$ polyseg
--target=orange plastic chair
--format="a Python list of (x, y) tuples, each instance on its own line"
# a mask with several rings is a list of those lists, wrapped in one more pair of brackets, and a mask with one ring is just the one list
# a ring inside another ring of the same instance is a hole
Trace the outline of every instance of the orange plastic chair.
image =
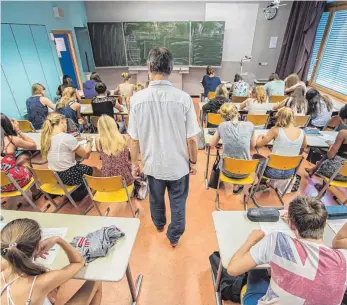
[(24, 132), (35, 132), (35, 128), (33, 126), (30, 121), (26, 120), (19, 120), (17, 121), (19, 124), (19, 129)]
[(80, 102), (81, 105), (91, 105), (92, 103), (92, 99), (81, 99)]
[(232, 98), (232, 102), (235, 103), (241, 103), (245, 101), (248, 97), (246, 96), (234, 96), (233, 94)]
[(211, 100), (215, 98), (215, 92), (208, 92), (208, 99)]
[(309, 115), (302, 116), (298, 115), (295, 115), (294, 118), (294, 126), (297, 127), (303, 128), (307, 127), (307, 126), (309, 123), (311, 116)]
[(284, 96), (279, 96), (273, 95), (269, 98), (269, 102), (272, 103), (276, 103), (281, 102), (288, 97)]
[(220, 123), (224, 122), (224, 120), (221, 116), (220, 114), (210, 113), (208, 113), (207, 116), (207, 124), (210, 124), (219, 126), (220, 124)]
[(246, 120), (252, 123), (253, 123), (254, 126), (264, 126), (264, 128), (266, 128), (268, 123), (269, 117), (269, 115), (267, 114), (249, 114), (246, 116)]

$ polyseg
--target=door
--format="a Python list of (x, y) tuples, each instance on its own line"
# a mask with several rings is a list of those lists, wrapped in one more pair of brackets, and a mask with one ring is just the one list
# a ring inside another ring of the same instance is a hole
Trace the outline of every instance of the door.
[(57, 51), (61, 67), (64, 75), (69, 75), (72, 79), (74, 83), (77, 87), (80, 87), (80, 78), (78, 73), (76, 56), (73, 48), (70, 44), (70, 38), (68, 33), (56, 33), (53, 31)]

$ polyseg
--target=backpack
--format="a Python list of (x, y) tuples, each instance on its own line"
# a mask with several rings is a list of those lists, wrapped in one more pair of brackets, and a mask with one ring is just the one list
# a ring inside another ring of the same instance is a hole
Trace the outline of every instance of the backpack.
[[(225, 268), (223, 268), (222, 273), (220, 284), (221, 297), (225, 301), (229, 300), (235, 303), (240, 303), (241, 301), (240, 295), (242, 288), (247, 282), (247, 273), (237, 276), (230, 276)], [(216, 279), (218, 267), (220, 262), (220, 256), (219, 252), (214, 252), (209, 258), (213, 274)]]

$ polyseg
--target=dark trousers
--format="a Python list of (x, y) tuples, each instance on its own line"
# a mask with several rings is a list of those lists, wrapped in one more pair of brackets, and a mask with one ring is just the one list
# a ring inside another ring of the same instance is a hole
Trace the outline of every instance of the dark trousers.
[(161, 180), (155, 178), (151, 176), (148, 176), (149, 187), (150, 191), (150, 207), (152, 219), (158, 230), (162, 229), (166, 224), (166, 211), (164, 195), (166, 188), (168, 189), (171, 211), (171, 223), (168, 228), (167, 232), (167, 236), (171, 243), (176, 244), (185, 230), (186, 203), (189, 187), (189, 174), (177, 180), (173, 181)]

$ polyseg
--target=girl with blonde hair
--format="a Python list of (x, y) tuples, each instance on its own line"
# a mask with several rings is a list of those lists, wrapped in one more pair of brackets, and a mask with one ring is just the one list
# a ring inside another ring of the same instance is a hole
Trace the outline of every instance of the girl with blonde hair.
[(133, 94), (135, 90), (135, 85), (130, 83), (131, 76), (129, 73), (125, 72), (121, 73), (121, 75), (122, 79), (123, 77), (124, 83), (118, 85), (115, 91), (117, 95), (118, 94), (120, 95), (124, 98), (130, 98)]
[(135, 90), (136, 92), (140, 91), (144, 89), (144, 87), (139, 81), (136, 85), (136, 89)]
[(42, 159), (48, 161), (48, 168), (56, 172), (64, 184), (69, 185), (83, 185), (83, 180), (82, 178), (84, 174), (91, 175), (93, 174), (93, 168), (89, 166), (82, 164), (76, 162), (76, 154), (84, 159), (88, 159), (91, 153), (92, 143), (92, 138), (86, 138), (87, 142), (85, 148), (81, 146), (75, 137), (67, 133), (67, 124), (66, 119), (63, 115), (56, 112), (53, 112), (48, 115), (46, 120), (43, 125), (43, 130), (41, 136), (41, 153)]
[(42, 125), (46, 118), (48, 114), (48, 108), (55, 110), (55, 106), (52, 101), (45, 97), (45, 87), (38, 83), (32, 84), (32, 96), (27, 99), (26, 102), (27, 112), (29, 121), (30, 121), (35, 129), (41, 129)]
[[(69, 280), (75, 275), (84, 267), (85, 263), (78, 251), (62, 238), (58, 237), (51, 237), (42, 241), (42, 231), (38, 223), (30, 219), (27, 218), (14, 220), (5, 225), (1, 231), (1, 272), (2, 276), (1, 281), (1, 304), (13, 304), (51, 305), (52, 296), (50, 293)], [(92, 305), (97, 305), (101, 304), (102, 290), (101, 282), (96, 282), (86, 281), (73, 297), (65, 304), (75, 305), (79, 304)], [(35, 259), (39, 257), (45, 258), (49, 250), (56, 245), (59, 245), (67, 257), (68, 262), (64, 268), (52, 271), (48, 270), (44, 266), (35, 263)]]
[(81, 115), (81, 105), (77, 102), (76, 89), (72, 87), (68, 87), (66, 88), (65, 88), (62, 94), (62, 98), (60, 99), (56, 105), (56, 111), (62, 114), (67, 118), (72, 120), (81, 132), (83, 131), (83, 125), (84, 121)]
[(215, 94), (215, 98), (211, 100), (202, 107), (203, 114), (204, 113), (217, 113), (222, 105), (225, 103), (229, 103), (230, 102), (229, 98), (229, 94), (224, 84), (220, 84), (216, 89)]
[[(245, 121), (239, 121), (239, 115), (237, 107), (231, 103), (226, 103), (221, 106), (219, 113), (225, 121), (220, 124), (210, 142), (211, 147), (215, 147), (221, 138), (223, 142), (223, 148), (222, 157), (228, 157), (236, 159), (250, 160), (251, 158), (250, 150), (255, 147), (254, 125), (252, 123)], [(239, 179), (246, 177), (243, 175), (236, 174), (222, 171), (222, 172), (230, 178)], [(242, 191), (243, 187), (234, 187), (234, 193), (237, 194)]]
[[(307, 144), (306, 136), (303, 130), (294, 126), (294, 111), (290, 108), (286, 107), (279, 110), (276, 116), (276, 125), (264, 135), (261, 135), (257, 138), (256, 147), (261, 148), (267, 145), (273, 140), (272, 154), (287, 156), (296, 156), (302, 154), (303, 151)], [(267, 167), (265, 171), (265, 176), (275, 179), (289, 179), (293, 175), (295, 170), (279, 170)], [(255, 158), (261, 159), (265, 157), (259, 155)]]
[(267, 111), (272, 110), (273, 110), (273, 104), (270, 104), (268, 100), (267, 94), (265, 89), (264, 86), (256, 86), (258, 87), (253, 87), (250, 94), (250, 97), (240, 104), (240, 109), (242, 109), (247, 108), (249, 114), (266, 114)]

